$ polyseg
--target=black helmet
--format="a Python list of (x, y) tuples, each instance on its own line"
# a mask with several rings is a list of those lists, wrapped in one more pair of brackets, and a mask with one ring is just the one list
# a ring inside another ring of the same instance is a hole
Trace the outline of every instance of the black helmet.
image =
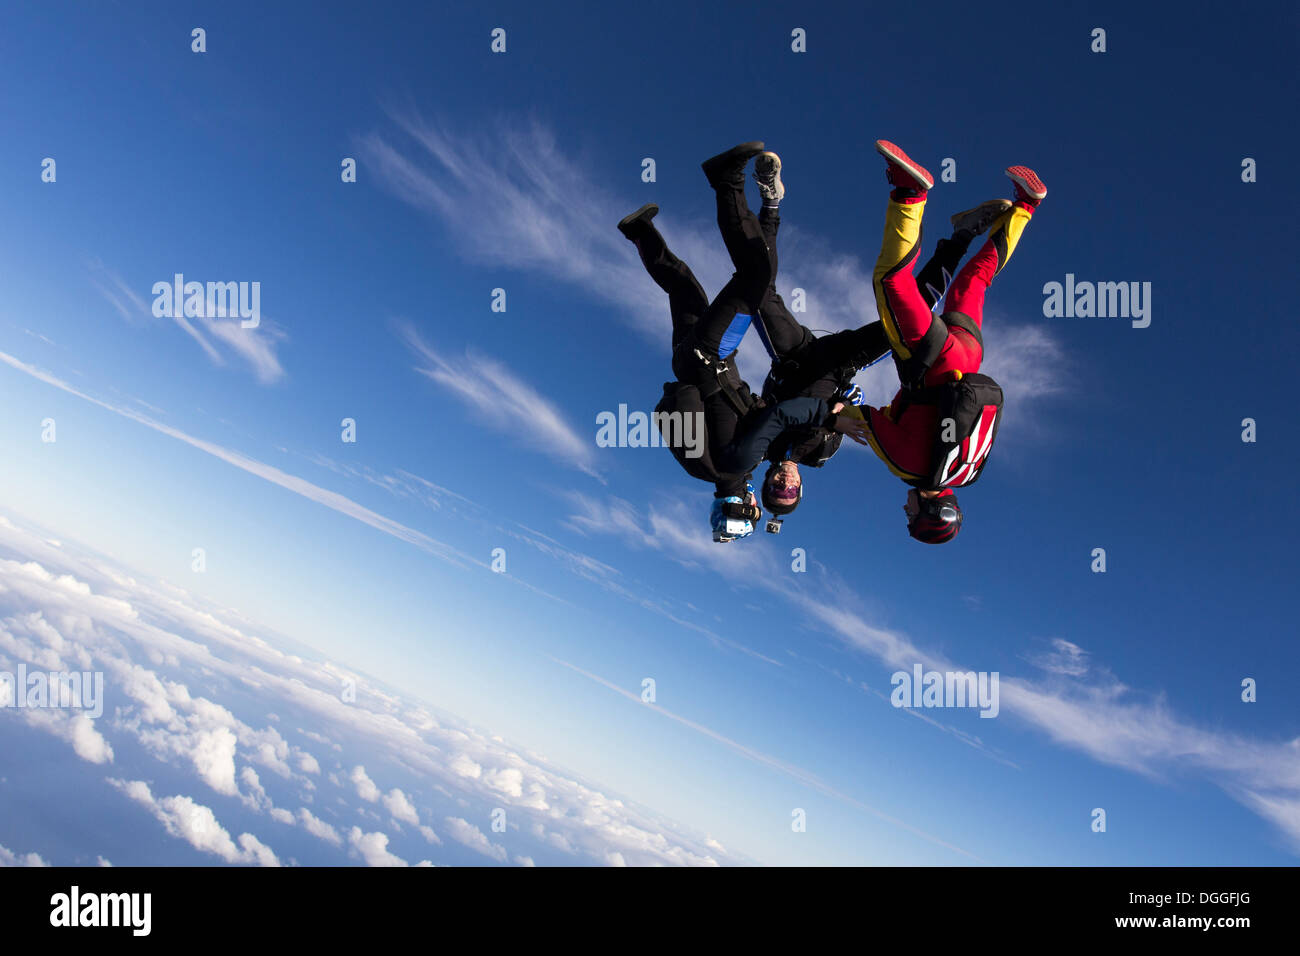
[(920, 542), (931, 544), (941, 544), (952, 540), (959, 533), (964, 517), (956, 497), (951, 491), (932, 497), (922, 496), (914, 490), (909, 495), (909, 506), (912, 502), (912, 494), (916, 495), (917, 512), (913, 513), (905, 506), (909, 516), (908, 527), (909, 535)]

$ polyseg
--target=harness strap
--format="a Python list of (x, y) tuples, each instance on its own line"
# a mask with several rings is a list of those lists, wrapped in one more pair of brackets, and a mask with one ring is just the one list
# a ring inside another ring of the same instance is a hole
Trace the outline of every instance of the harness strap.
[(949, 329), (943, 317), (933, 317), (930, 325), (922, 339), (912, 349), (912, 357), (909, 364), (920, 373), (913, 376), (918, 382), (938, 358), (949, 335)]
[(958, 327), (969, 333), (975, 340), (982, 350), (983, 348), (982, 333), (978, 324), (970, 317), (963, 313), (951, 311), (943, 314), (942, 319), (949, 327), (954, 326)]
[(731, 369), (727, 360), (713, 360), (699, 349), (695, 349), (694, 354), (704, 367), (713, 369), (716, 373), (713, 378), (700, 383), (698, 387), (702, 399), (707, 399), (721, 392), (728, 403), (741, 418), (752, 409), (751, 403), (746, 402), (740, 392), (727, 376)]
[(900, 379), (904, 387), (904, 411), (908, 403), (927, 403), (926, 388), (923, 383), (925, 376), (938, 358), (950, 335), (952, 327), (959, 328), (971, 335), (982, 351), (983, 345), (981, 328), (969, 315), (955, 311), (949, 311), (933, 319), (926, 333), (913, 348), (911, 359), (906, 362), (898, 362)]

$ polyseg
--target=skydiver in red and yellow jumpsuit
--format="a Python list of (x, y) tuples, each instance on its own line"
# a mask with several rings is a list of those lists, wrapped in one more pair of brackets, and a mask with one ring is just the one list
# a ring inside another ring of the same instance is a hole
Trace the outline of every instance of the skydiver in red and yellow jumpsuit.
[[(936, 405), (909, 401), (908, 390), (939, 386), (980, 370), (983, 354), (980, 330), (985, 293), (995, 276), (1004, 268), (1041, 200), (1046, 196), (1046, 188), (1031, 168), (1012, 166), (1005, 171), (1015, 185), (1015, 201), (990, 228), (988, 240), (957, 274), (947, 293), (942, 325), (931, 328), (936, 319), (918, 288), (912, 270), (920, 248), (922, 219), (933, 177), (896, 145), (882, 139), (875, 144), (888, 163), (887, 179), (892, 184), (881, 251), (872, 277), (878, 311), (904, 384), (889, 406), (865, 410), (867, 442), (895, 475), (914, 485), (905, 507), (910, 535), (926, 543), (942, 543), (956, 536), (963, 516), (951, 488), (922, 487), (932, 471), (938, 416)], [(930, 356), (938, 345), (934, 332), (944, 333), (941, 349), (929, 364), (920, 368), (916, 363), (922, 348)]]

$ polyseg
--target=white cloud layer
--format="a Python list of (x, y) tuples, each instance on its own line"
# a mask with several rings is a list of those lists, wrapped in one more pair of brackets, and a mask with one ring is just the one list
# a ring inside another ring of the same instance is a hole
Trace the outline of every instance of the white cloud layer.
[(34, 852), (23, 854), (18, 854), (1, 845), (0, 846), (0, 867), (46, 867), (50, 865), (38, 854)]
[(275, 867), (280, 865), (276, 855), (251, 833), (243, 833), (236, 840), (219, 824), (211, 808), (197, 803), (188, 796), (175, 795), (156, 799), (145, 781), (127, 781), (110, 778), (109, 782), (133, 800), (145, 806), (162, 824), (168, 834), (184, 840), (196, 849), (216, 856), (227, 863)]
[[(110, 707), (98, 724), (105, 744), (81, 754), (80, 765), (95, 773), (94, 756), (128, 750), (186, 777), (209, 795), (203, 799), (180, 792), (160, 797), (136, 766), (106, 778), (123, 797), (146, 810), (163, 831), (209, 859), (256, 866), (301, 861), (302, 850), (276, 852), (287, 826), (298, 830), (320, 848), (321, 862), (402, 865), (434, 851), (460, 863), (467, 848), (475, 858), (495, 863), (559, 852), (574, 862), (685, 865), (744, 862), (647, 809), (610, 797), (548, 763), (338, 664), (286, 653), (235, 614), (162, 582), (152, 582), (70, 542), (56, 545), (0, 516), (0, 634), (0, 670), (48, 653), (105, 672)], [(328, 741), (342, 748), (327, 774), (308, 766), (299, 739), (316, 747)], [(513, 824), (505, 833), (486, 835), (493, 808), (504, 808)], [(64, 720), (31, 725), (62, 740), (76, 754)], [(344, 703), (340, 691), (344, 676), (356, 680), (357, 702)], [(117, 862), (132, 865), (150, 862), (147, 839), (136, 842), (141, 857)], [(289, 739), (277, 727), (311, 727)], [(434, 826), (448, 826), (452, 841), (443, 841)], [(428, 808), (434, 798), (444, 802), (441, 814)], [(238, 829), (218, 819), (241, 820)], [(271, 835), (258, 833), (259, 820)]]

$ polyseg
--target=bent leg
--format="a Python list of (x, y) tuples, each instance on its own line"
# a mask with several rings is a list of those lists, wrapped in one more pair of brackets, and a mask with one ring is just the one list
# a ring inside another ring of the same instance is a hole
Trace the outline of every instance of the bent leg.
[(728, 343), (727, 354), (732, 350), (771, 286), (773, 277), (773, 264), (759, 220), (748, 207), (744, 193), (742, 180), (739, 185), (732, 183), (715, 184), (719, 228), (736, 271), (732, 278), (710, 305), (695, 328), (696, 346), (704, 355), (726, 357), (720, 349), (725, 339)]
[(982, 312), (986, 290), (996, 275), (1004, 268), (1033, 214), (1033, 209), (1026, 203), (1018, 202), (994, 224), (984, 245), (958, 273), (948, 293), (946, 310), (963, 313), (982, 327)]
[(779, 206), (763, 205), (760, 209), (758, 217), (761, 232), (768, 250), (771, 266), (771, 280), (770, 284), (774, 286), (775, 280), (778, 270), (777, 241), (776, 241), (780, 223)]
[(756, 308), (762, 299), (765, 291), (774, 280), (775, 269), (762, 226), (747, 204), (742, 184), (722, 183), (714, 185), (719, 229), (735, 270), (735, 276), (741, 280), (740, 290), (745, 294), (747, 304)]
[(811, 332), (794, 318), (774, 286), (778, 265), (778, 256), (776, 239), (780, 221), (778, 207), (764, 204), (759, 213), (759, 223), (767, 245), (772, 268), (772, 278), (759, 308), (757, 330), (770, 356), (774, 362), (805, 346), (813, 337)]
[(805, 364), (819, 376), (846, 367), (863, 368), (890, 352), (890, 346), (882, 323), (878, 321), (855, 329), (846, 330), (817, 338), (812, 341), (801, 358), (801, 364)]
[(811, 337), (806, 346), (795, 354), (792, 360), (773, 366), (773, 392), (780, 398), (794, 397), (802, 394), (820, 380), (847, 368), (863, 368), (891, 351), (882, 322), (874, 322), (865, 326), (818, 337)]
[(673, 326), (672, 343), (675, 348), (684, 336), (708, 308), (708, 299), (690, 268), (670, 251), (657, 229), (648, 224), (647, 229), (634, 241), (642, 262), (648, 274), (669, 297)]
[(814, 338), (813, 334), (790, 313), (781, 296), (770, 286), (759, 308), (759, 331), (774, 363), (806, 347)]
[(911, 346), (923, 338), (932, 321), (931, 308), (919, 289), (912, 271), (919, 249), (921, 238), (921, 225), (926, 202), (924, 196), (898, 201), (892, 195), (888, 204), (881, 251), (873, 273), (873, 283), (878, 313), (891, 348), (899, 359), (905, 361), (911, 358)]
[(708, 306), (693, 330), (692, 345), (707, 357), (725, 358), (735, 350), (752, 319), (755, 309), (749, 303), (754, 293), (751, 285), (741, 275), (735, 275)]

